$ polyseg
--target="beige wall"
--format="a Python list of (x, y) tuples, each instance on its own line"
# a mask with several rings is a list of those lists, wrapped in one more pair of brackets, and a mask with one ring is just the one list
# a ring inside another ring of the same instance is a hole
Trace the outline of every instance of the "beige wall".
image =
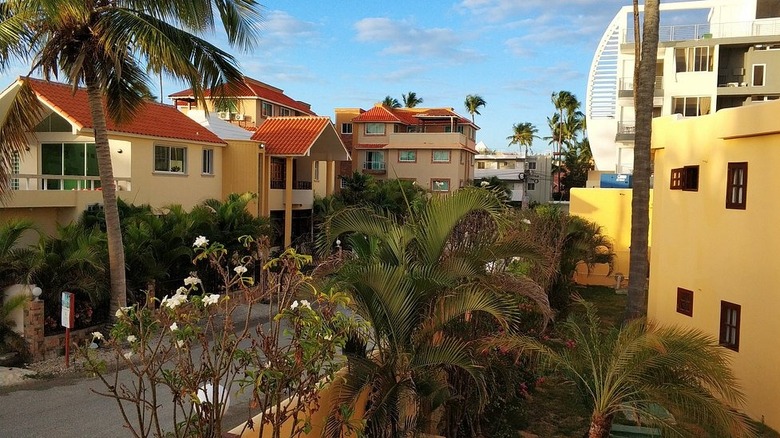
[(265, 191), (261, 189), (263, 185), (261, 163), (265, 156), (265, 151), (259, 147), (259, 143), (248, 141), (230, 141), (224, 150), (223, 157), (222, 199), (231, 193), (241, 193), (250, 192), (258, 194), (258, 198), (248, 204), (247, 209), (255, 215), (260, 215), (260, 204)]
[[(774, 176), (780, 153), (773, 147), (780, 142), (780, 134), (770, 132), (780, 129), (776, 115), (780, 109), (780, 102), (763, 104), (719, 111), (715, 115), (682, 120), (666, 117), (653, 121), (653, 146), (658, 149), (655, 156), (655, 189), (649, 306), (649, 317), (664, 323), (695, 327), (719, 338), (721, 300), (741, 305), (739, 352), (732, 353), (733, 368), (740, 379), (747, 399), (744, 411), (756, 420), (765, 420), (769, 426), (780, 430), (780, 378), (776, 377), (780, 354), (778, 336), (780, 325), (776, 308), (780, 293), (772, 278), (777, 269), (777, 263), (772, 251), (780, 245), (780, 234), (774, 225), (780, 222), (780, 212), (774, 199), (780, 191), (780, 181)], [(728, 162), (748, 162), (747, 204), (745, 210), (725, 209)], [(671, 169), (687, 165), (699, 165), (699, 191), (669, 190)], [(693, 318), (676, 312), (677, 287), (694, 291)], [(768, 135), (749, 136), (750, 131)], [(737, 134), (746, 137), (723, 139)]]

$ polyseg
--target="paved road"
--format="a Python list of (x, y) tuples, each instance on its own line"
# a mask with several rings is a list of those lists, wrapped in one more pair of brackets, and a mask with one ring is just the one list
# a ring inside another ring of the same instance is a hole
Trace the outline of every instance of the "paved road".
[[(71, 376), (48, 380), (32, 381), (21, 386), (8, 389), (0, 387), (0, 438), (42, 438), (46, 437), (67, 438), (131, 437), (131, 433), (123, 428), (123, 420), (115, 401), (92, 393), (90, 389), (104, 390), (104, 385), (96, 378), (88, 378)], [(223, 422), (227, 430), (239, 425), (248, 418), (248, 394), (235, 395), (238, 386), (234, 385), (230, 408)], [(254, 323), (265, 322), (266, 309), (264, 305), (253, 308), (252, 319)], [(124, 371), (119, 376), (129, 377), (131, 373)]]

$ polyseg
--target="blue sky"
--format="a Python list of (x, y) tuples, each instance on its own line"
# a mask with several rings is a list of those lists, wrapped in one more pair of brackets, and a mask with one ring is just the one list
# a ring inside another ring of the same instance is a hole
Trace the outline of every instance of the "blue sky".
[[(569, 90), (584, 102), (587, 77), (594, 51), (605, 28), (627, 0), (449, 0), (407, 1), (341, 0), (336, 2), (280, 0), (264, 0), (260, 45), (250, 53), (235, 53), (245, 74), (283, 89), (292, 98), (310, 103), (315, 113), (332, 117), (337, 107), (360, 107), (367, 109), (387, 95), (401, 99), (401, 94), (413, 91), (424, 100), (423, 107), (451, 107), (468, 117), (462, 102), (467, 94), (480, 94), (488, 104), (475, 119), (481, 129), (476, 136), (492, 149), (508, 150), (506, 137), (510, 135), (513, 123), (532, 122), (538, 127), (540, 136), (549, 136), (546, 118), (554, 112), (549, 97), (553, 91)], [(25, 69), (8, 69), (0, 78), (4, 87)], [(164, 81), (163, 95), (187, 88), (184, 84)], [(535, 153), (548, 150), (547, 142), (539, 139), (534, 146)], [(217, 35), (215, 41), (225, 40)]]

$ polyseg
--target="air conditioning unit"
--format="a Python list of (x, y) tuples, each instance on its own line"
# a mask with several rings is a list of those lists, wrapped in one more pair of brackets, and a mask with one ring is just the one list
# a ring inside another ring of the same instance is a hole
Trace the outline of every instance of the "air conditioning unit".
[(230, 120), (231, 118), (231, 113), (226, 111), (222, 111), (224, 112), (219, 112), (218, 115), (219, 119), (226, 120)]
[(233, 120), (239, 121), (243, 121), (244, 119), (244, 114), (240, 113), (235, 113), (237, 114), (233, 114)]

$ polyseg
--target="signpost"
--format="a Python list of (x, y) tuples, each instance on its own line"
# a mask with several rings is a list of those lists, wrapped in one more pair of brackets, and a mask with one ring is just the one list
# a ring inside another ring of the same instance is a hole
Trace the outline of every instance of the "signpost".
[(61, 299), (62, 306), (61, 317), (61, 325), (66, 328), (65, 341), (65, 361), (66, 367), (69, 367), (70, 332), (70, 329), (74, 326), (75, 320), (75, 298), (73, 293), (66, 292), (62, 292)]

